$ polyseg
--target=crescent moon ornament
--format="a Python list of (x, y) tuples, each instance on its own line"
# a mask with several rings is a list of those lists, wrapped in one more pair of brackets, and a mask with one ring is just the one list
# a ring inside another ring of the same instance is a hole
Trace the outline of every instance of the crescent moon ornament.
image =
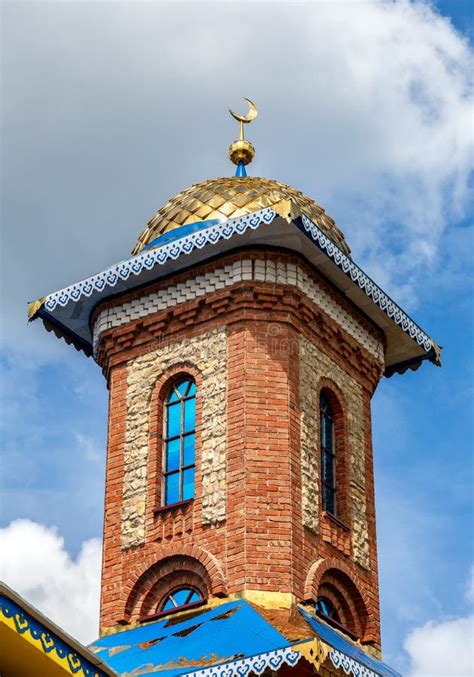
[(245, 165), (249, 164), (252, 161), (256, 151), (250, 141), (246, 140), (244, 134), (244, 124), (248, 124), (256, 118), (258, 113), (255, 104), (249, 99), (245, 97), (244, 98), (248, 105), (248, 111), (246, 115), (240, 115), (229, 109), (230, 114), (239, 124), (239, 139), (233, 142), (229, 148), (229, 157), (234, 164), (238, 166), (235, 175), (237, 177), (246, 177)]
[(249, 123), (257, 117), (258, 113), (257, 109), (254, 103), (248, 98), (244, 97), (244, 99), (248, 104), (248, 111), (247, 115), (240, 115), (229, 109), (231, 116), (237, 121), (241, 123)]

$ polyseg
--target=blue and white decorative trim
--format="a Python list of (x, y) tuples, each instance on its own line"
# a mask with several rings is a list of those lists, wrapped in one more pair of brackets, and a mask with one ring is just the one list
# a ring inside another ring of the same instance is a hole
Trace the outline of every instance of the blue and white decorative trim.
[[(303, 656), (299, 651), (288, 647), (270, 652), (237, 660), (229, 663), (192, 672), (186, 673), (186, 677), (245, 677), (252, 673), (260, 675), (268, 668), (276, 671), (285, 663), (293, 668)], [(381, 677), (380, 675), (334, 648), (329, 655), (335, 668), (342, 668), (346, 674), (356, 677)]]
[[(180, 236), (177, 231), (175, 239), (153, 249), (145, 250), (130, 259), (117, 263), (104, 271), (52, 294), (32, 304), (32, 315), (31, 319), (42, 310), (51, 316), (54, 310), (79, 301), (82, 297), (91, 297), (128, 280), (132, 276), (137, 276), (171, 260), (176, 260), (181, 256), (228, 239), (235, 235), (242, 235), (249, 230), (256, 230), (261, 224), (269, 224), (279, 215), (274, 209), (266, 208), (241, 217), (207, 225), (207, 226)], [(440, 364), (440, 350), (431, 339), (412, 319), (331, 240), (329, 236), (304, 214), (294, 220), (295, 226), (313, 243), (330, 258), (333, 263), (381, 310), (408, 336), (428, 354), (421, 358), (434, 356), (435, 364)], [(412, 360), (418, 362), (420, 358), (416, 355)], [(409, 359), (404, 368), (411, 367)], [(91, 354), (88, 346), (86, 353)]]
[(0, 615), (2, 615), (7, 619), (13, 619), (16, 631), (21, 635), (28, 633), (34, 641), (38, 649), (47, 655), (54, 654), (64, 662), (64, 666), (67, 666), (72, 674), (84, 677), (106, 677), (106, 673), (93, 665), (86, 658), (75, 651), (64, 641), (53, 632), (48, 630), (38, 621), (13, 601), (5, 596), (0, 595)]
[(376, 283), (372, 280), (319, 228), (306, 216), (302, 214), (302, 224), (306, 233), (352, 281), (358, 285), (363, 292), (393, 321), (409, 336), (428, 352), (433, 348), (433, 343), (429, 336), (412, 320), (404, 312)]
[(47, 296), (43, 307), (51, 314), (58, 305), (64, 308), (70, 301), (77, 302), (82, 296), (90, 297), (93, 292), (101, 292), (107, 287), (113, 287), (118, 283), (126, 280), (133, 275), (138, 276), (144, 269), (150, 270), (157, 265), (164, 265), (169, 259), (176, 260), (181, 254), (190, 254), (196, 249), (201, 249), (208, 244), (216, 244), (219, 240), (231, 238), (235, 234), (242, 235), (249, 229), (256, 229), (263, 223), (270, 224), (278, 214), (271, 209), (267, 208), (248, 215), (226, 221), (195, 232), (157, 248), (146, 251), (128, 260), (119, 263), (101, 272), (82, 281)]
[(334, 649), (329, 655), (332, 662), (335, 668), (342, 668), (347, 675), (351, 674), (355, 677), (381, 677), (379, 675), (350, 657), (339, 651)]
[(260, 675), (268, 668), (276, 671), (285, 663), (293, 668), (302, 657), (299, 651), (292, 651), (291, 647), (281, 649), (231, 662), (223, 665), (207, 668), (193, 672), (186, 673), (186, 677), (244, 677), (252, 673)]

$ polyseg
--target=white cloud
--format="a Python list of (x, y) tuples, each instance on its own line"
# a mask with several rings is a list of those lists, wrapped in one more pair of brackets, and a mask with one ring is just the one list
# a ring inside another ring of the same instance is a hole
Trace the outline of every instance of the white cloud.
[(443, 621), (438, 623), (431, 621), (423, 626), (412, 631), (405, 641), (404, 645), (411, 658), (411, 666), (410, 677), (471, 677), (474, 673), (474, 616)]
[(57, 624), (81, 642), (88, 643), (97, 638), (98, 632), (101, 554), (101, 545), (99, 539), (91, 539), (83, 543), (77, 558), (72, 559), (65, 547), (63, 538), (59, 536), (55, 528), (50, 528), (26, 519), (19, 519), (12, 522), (5, 528), (0, 530), (0, 576), (6, 583)]
[[(471, 677), (474, 673), (474, 614), (470, 614), (464, 617), (453, 618), (437, 621), (432, 620), (410, 632), (404, 642), (404, 647), (410, 658), (410, 677)], [(474, 603), (474, 567), (472, 565), (466, 591), (466, 598), (468, 602)]]
[(186, 21), (180, 3), (70, 3), (11, 4), (5, 13), (4, 70), (5, 177), (5, 303), (10, 319), (4, 330), (7, 345), (34, 347), (35, 355), (60, 351), (55, 340), (38, 325), (25, 330), (26, 301), (76, 281), (127, 255), (143, 225), (170, 196), (195, 181), (232, 172), (225, 152), (236, 131), (226, 113), (227, 104), (238, 108), (241, 93), (255, 98), (261, 114), (249, 133), (258, 151), (251, 173), (270, 176), (297, 186), (326, 207), (344, 229), (359, 261), (402, 302), (412, 303), (422, 266), (436, 267), (440, 239), (449, 222), (461, 217), (468, 198), (467, 180), (472, 164), (471, 90), (472, 49), (447, 19), (422, 2), (371, 2), (262, 3), (219, 3), (186, 5)]

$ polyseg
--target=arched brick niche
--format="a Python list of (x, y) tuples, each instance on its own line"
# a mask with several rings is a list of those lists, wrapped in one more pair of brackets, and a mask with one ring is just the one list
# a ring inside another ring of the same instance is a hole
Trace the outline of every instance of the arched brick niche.
[(226, 583), (218, 560), (204, 550), (195, 546), (179, 548), (170, 548), (168, 552), (165, 550), (162, 557), (157, 561), (150, 558), (132, 571), (129, 578), (130, 582), (125, 591), (124, 597), (125, 601), (122, 622), (126, 623), (136, 621), (159, 611), (162, 600), (172, 591), (182, 586), (197, 590), (202, 598), (206, 599), (210, 596), (225, 596), (227, 591)]
[(337, 614), (339, 624), (348, 631), (355, 638), (366, 643), (374, 641), (373, 628), (371, 621), (373, 614), (365, 586), (356, 574), (347, 566), (338, 560), (326, 559), (315, 562), (310, 568), (307, 575), (305, 585), (305, 601), (314, 604), (321, 598), (328, 600), (334, 608)]
[[(199, 563), (189, 558), (171, 558), (161, 564), (155, 576), (151, 576), (146, 587), (148, 591), (141, 594), (141, 603), (137, 609), (139, 619), (143, 620), (152, 615), (161, 612), (163, 603), (169, 594), (180, 588), (188, 588), (197, 592), (202, 600), (206, 600), (209, 596), (210, 580), (204, 567)], [(156, 582), (152, 582), (156, 576)]]

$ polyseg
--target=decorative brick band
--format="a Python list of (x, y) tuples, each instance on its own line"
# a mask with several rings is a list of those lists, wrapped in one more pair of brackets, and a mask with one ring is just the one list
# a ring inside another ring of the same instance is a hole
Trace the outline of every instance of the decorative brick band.
[(380, 341), (366, 330), (356, 319), (306, 273), (302, 267), (294, 263), (288, 263), (280, 261), (244, 259), (184, 281), (154, 292), (145, 294), (139, 298), (102, 310), (94, 323), (93, 336), (94, 356), (97, 357), (101, 334), (105, 330), (124, 325), (130, 322), (188, 301), (194, 300), (243, 281), (263, 282), (272, 284), (293, 286), (303, 293), (316, 305), (335, 321), (364, 348), (381, 363), (384, 363), (383, 347)]

